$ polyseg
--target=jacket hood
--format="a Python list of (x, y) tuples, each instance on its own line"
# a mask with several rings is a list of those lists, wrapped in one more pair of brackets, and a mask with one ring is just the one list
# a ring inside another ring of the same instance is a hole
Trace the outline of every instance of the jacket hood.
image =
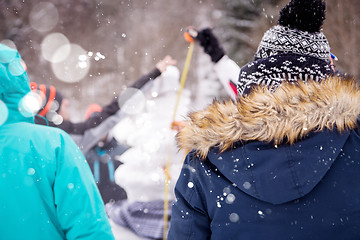
[(214, 101), (207, 109), (189, 114), (185, 127), (178, 133), (177, 138), (179, 147), (186, 151), (194, 150), (204, 161), (209, 161), (229, 180), (246, 193), (261, 200), (276, 204), (287, 202), (303, 196), (308, 193), (319, 183), (334, 161), (342, 152), (342, 148), (348, 138), (351, 130), (357, 128), (357, 120), (360, 113), (360, 89), (358, 83), (353, 79), (333, 76), (321, 82), (310, 81), (306, 83), (300, 81), (295, 84), (283, 83), (275, 92), (259, 87), (255, 88), (250, 95), (240, 97), (236, 103), (232, 101), (222, 102)]
[(2, 44), (0, 44), (0, 107), (1, 111), (0, 116), (0, 125), (10, 123), (22, 121), (33, 122), (33, 118), (32, 114), (26, 113), (23, 104), (25, 95), (30, 92), (29, 80), (27, 75), (21, 63), (21, 57), (17, 51)]

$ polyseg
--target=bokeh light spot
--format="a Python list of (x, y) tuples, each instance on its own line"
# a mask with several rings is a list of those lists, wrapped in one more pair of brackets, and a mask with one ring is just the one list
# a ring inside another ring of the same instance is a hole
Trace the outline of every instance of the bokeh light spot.
[(251, 183), (249, 182), (244, 182), (243, 187), (246, 189), (250, 189), (251, 187)]
[(36, 92), (30, 92), (24, 96), (20, 101), (18, 107), (19, 110), (23, 116), (27, 117), (31, 117), (35, 115), (41, 108), (42, 107), (42, 103), (40, 95)]
[(0, 43), (7, 46), (8, 47), (13, 49), (17, 49), (16, 45), (12, 40), (8, 39), (5, 39), (0, 42)]
[[(62, 81), (71, 83), (78, 82), (84, 78), (87, 74), (89, 70), (90, 66), (90, 62), (88, 58), (83, 59), (82, 55), (87, 55), (87, 53), (81, 46), (74, 44), (70, 44), (70, 54), (61, 62), (51, 64), (54, 73), (58, 79)], [(58, 55), (63, 55), (64, 48), (68, 47), (66, 44), (57, 50), (54, 55), (55, 58), (58, 58)]]
[(235, 222), (234, 223), (239, 221), (239, 215), (235, 213), (231, 213), (229, 217), (229, 219), (231, 222)]
[(19, 60), (20, 59), (16, 59), (16, 60), (11, 61), (8, 66), (9, 72), (14, 76), (18, 76), (22, 75), (25, 71), (24, 67), (23, 66)]
[[(16, 51), (12, 51), (7, 49), (4, 50), (6, 51), (1, 51), (0, 54), (0, 63), (8, 63), (12, 61), (16, 56), (17, 52)], [(10, 47), (6, 45), (7, 44), (3, 44), (5, 45), (8, 47)], [(4, 47), (2, 46), (2, 48), (6, 48)]]
[(229, 194), (226, 198), (226, 200), (225, 200), (227, 204), (232, 204), (234, 202), (236, 198), (234, 194)]
[(33, 168), (29, 168), (27, 172), (28, 175), (34, 175), (35, 173), (35, 169)]
[(54, 124), (57, 125), (61, 125), (59, 124), (63, 123), (64, 120), (62, 116), (58, 114), (56, 114), (54, 119), (53, 120)]
[(230, 187), (225, 187), (223, 190), (224, 196), (225, 196), (231, 193), (231, 191)]
[(40, 32), (46, 32), (51, 30), (55, 27), (58, 22), (59, 18), (59, 15), (57, 9), (54, 4), (53, 4), (49, 2), (40, 2), (34, 6), (31, 11), (29, 15), (30, 24), (32, 28)]
[[(58, 63), (65, 60), (68, 56), (70, 53), (70, 43), (66, 36), (60, 33), (51, 33), (45, 37), (41, 44), (41, 52), (43, 57), (48, 61), (54, 63)], [(58, 52), (56, 51), (61, 48), (61, 52), (56, 53)], [(56, 55), (54, 54), (57, 53)]]

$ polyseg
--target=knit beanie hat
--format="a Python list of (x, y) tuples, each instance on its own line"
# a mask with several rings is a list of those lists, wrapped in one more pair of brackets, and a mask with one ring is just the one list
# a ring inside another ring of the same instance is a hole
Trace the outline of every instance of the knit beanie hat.
[(42, 84), (38, 85), (34, 82), (31, 82), (30, 85), (32, 91), (34, 92), (38, 92), (41, 104), (39, 105), (43, 106), (39, 110), (37, 114), (43, 117), (45, 117), (48, 112), (51, 111), (58, 112), (60, 108), (62, 102), (63, 96), (58, 92), (57, 92), (55, 87), (50, 85), (51, 86), (47, 86)]
[(328, 41), (325, 36), (320, 30), (325, 19), (325, 11), (326, 5), (324, 1), (320, 0), (291, 0), (280, 12), (280, 16), (277, 25), (268, 30), (264, 35), (255, 54), (254, 61), (241, 68), (237, 87), (238, 95), (248, 94), (253, 85), (263, 85), (274, 91), (280, 85), (282, 81), (313, 80), (319, 81), (332, 73), (329, 57), (330, 55), (330, 47)]

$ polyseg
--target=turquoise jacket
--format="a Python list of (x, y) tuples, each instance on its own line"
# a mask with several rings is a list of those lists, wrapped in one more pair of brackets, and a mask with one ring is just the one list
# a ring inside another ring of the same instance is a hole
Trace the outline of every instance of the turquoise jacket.
[(29, 111), (30, 107), (28, 95), (30, 91), (28, 78), (20, 63), (20, 56), (18, 52), (0, 44), (0, 189), (1, 193), (0, 202), (0, 238), (6, 240), (61, 240), (65, 239), (102, 240), (114, 239), (102, 201), (89, 167), (81, 152), (68, 134), (59, 129), (34, 124), (33, 116)]

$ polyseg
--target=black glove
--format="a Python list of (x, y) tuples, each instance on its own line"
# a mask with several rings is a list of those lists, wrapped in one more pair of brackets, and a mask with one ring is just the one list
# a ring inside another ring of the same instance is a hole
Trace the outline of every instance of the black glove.
[(212, 62), (216, 63), (217, 62), (225, 55), (225, 53), (223, 49), (220, 45), (217, 39), (210, 28), (206, 28), (199, 31), (198, 34), (195, 39), (199, 41), (200, 45), (203, 47), (205, 52), (210, 55)]

